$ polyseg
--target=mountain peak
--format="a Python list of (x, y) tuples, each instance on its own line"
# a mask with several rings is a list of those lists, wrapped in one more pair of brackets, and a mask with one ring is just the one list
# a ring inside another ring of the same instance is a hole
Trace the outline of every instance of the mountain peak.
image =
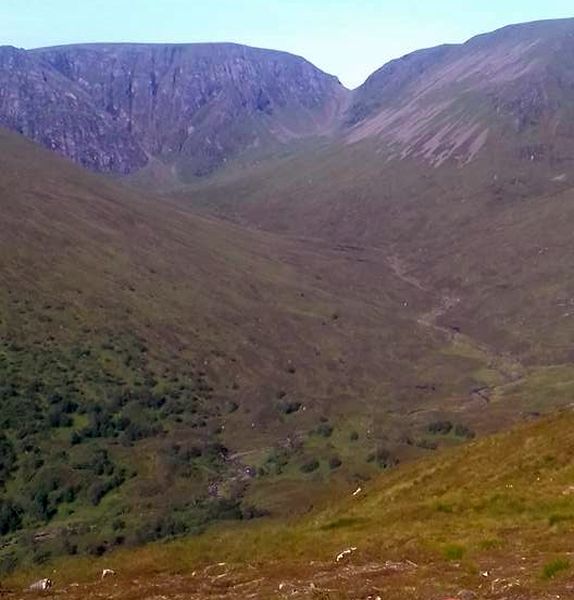
[(388, 154), (395, 158), (418, 157), (438, 166), (451, 158), (464, 165), (474, 158), (490, 139), (499, 143), (518, 142), (518, 153), (530, 134), (542, 137), (551, 120), (558, 129), (566, 131), (568, 118), (566, 94), (574, 83), (574, 65), (564, 58), (572, 55), (574, 48), (574, 19), (515, 25), (475, 37), (463, 44), (441, 46), (416, 52), (389, 63), (376, 72), (355, 92), (345, 120), (348, 131), (347, 140), (352, 143), (371, 137), (383, 140)]

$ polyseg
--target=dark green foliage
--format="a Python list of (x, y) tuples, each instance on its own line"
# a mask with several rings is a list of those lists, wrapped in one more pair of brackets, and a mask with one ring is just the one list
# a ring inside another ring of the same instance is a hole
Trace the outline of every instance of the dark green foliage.
[(441, 420), (430, 423), (428, 426), (428, 432), (434, 435), (448, 435), (453, 432), (455, 436), (467, 439), (471, 439), (475, 437), (474, 431), (467, 426), (462, 424), (454, 424), (449, 420)]
[(334, 456), (329, 459), (329, 469), (334, 470), (338, 468), (342, 465), (342, 461), (338, 456)]
[(386, 448), (382, 447), (375, 450), (377, 451), (371, 453), (367, 458), (367, 462), (375, 462), (380, 468), (385, 469), (393, 467), (397, 465), (400, 461)]
[(454, 432), (457, 437), (462, 437), (468, 439), (473, 439), (476, 435), (474, 431), (467, 426), (460, 424), (456, 424)]
[(285, 467), (289, 464), (290, 456), (288, 451), (283, 448), (278, 448), (273, 450), (267, 458), (260, 472), (260, 475), (278, 475), (282, 473)]
[(22, 526), (22, 515), (23, 511), (21, 507), (9, 500), (0, 500), (0, 535), (4, 535), (17, 530)]
[(320, 466), (320, 464), (318, 460), (314, 459), (311, 459), (301, 465), (300, 470), (304, 473), (310, 473), (316, 471)]
[(416, 446), (423, 449), (428, 450), (435, 450), (439, 447), (437, 442), (433, 440), (421, 439), (416, 442)]
[(562, 572), (570, 569), (571, 564), (569, 560), (564, 558), (560, 558), (553, 560), (544, 565), (542, 572), (542, 577), (545, 579), (550, 579), (554, 578), (558, 574)]
[(292, 401), (284, 400), (279, 403), (279, 409), (282, 414), (289, 415), (297, 412), (302, 408), (302, 403), (297, 401)]
[(230, 414), (234, 413), (238, 410), (239, 406), (238, 402), (233, 401), (229, 401), (226, 405), (226, 412)]
[(446, 559), (455, 561), (456, 560), (461, 560), (465, 553), (465, 549), (463, 546), (456, 544), (452, 544), (444, 547), (444, 555)]
[(453, 427), (453, 423), (447, 420), (443, 420), (441, 421), (437, 421), (430, 423), (428, 427), (428, 431), (432, 434), (439, 435), (448, 435), (452, 431)]
[[(193, 441), (182, 443), (169, 441), (172, 424), (186, 428), (186, 438), (190, 439), (190, 432), (206, 427), (217, 429), (216, 416), (227, 409), (211, 401), (212, 390), (204, 374), (190, 370), (176, 374), (166, 367), (159, 371), (153, 367), (146, 349), (133, 337), (117, 334), (100, 344), (93, 337), (90, 342), (66, 346), (47, 339), (33, 346), (0, 337), (0, 535), (17, 535), (12, 552), (0, 550), (0, 566), (7, 571), (24, 558), (40, 565), (51, 556), (81, 552), (98, 555), (127, 540), (154, 539), (200, 530), (210, 520), (224, 518), (243, 518), (236, 497), (230, 505), (213, 501), (197, 504), (193, 499), (188, 507), (176, 507), (179, 517), (167, 517), (135, 536), (137, 528), (163, 496), (161, 487), (152, 498), (142, 498), (124, 484), (131, 478), (137, 481), (137, 469), (119, 459), (123, 446), (134, 446), (132, 457), (139, 460), (138, 445), (151, 442), (167, 449), (155, 451), (159, 461), (152, 463), (159, 473), (186, 480), (199, 489), (207, 490), (205, 474), (225, 473), (228, 449), (218, 442)], [(74, 528), (51, 541), (27, 542), (34, 531), (69, 513), (81, 516)], [(108, 519), (116, 526), (96, 526), (101, 535), (95, 537), (81, 515), (86, 507), (98, 518), (110, 510), (104, 500), (111, 492), (116, 493), (114, 502), (126, 516)], [(140, 503), (137, 512), (129, 510), (136, 503)], [(226, 410), (236, 411), (235, 403)]]
[(326, 422), (321, 422), (313, 432), (320, 436), (327, 438), (332, 436), (333, 430), (334, 429), (332, 425)]
[(16, 456), (13, 445), (6, 437), (6, 436), (0, 433), (0, 490), (1, 490), (10, 474), (14, 468), (16, 463)]

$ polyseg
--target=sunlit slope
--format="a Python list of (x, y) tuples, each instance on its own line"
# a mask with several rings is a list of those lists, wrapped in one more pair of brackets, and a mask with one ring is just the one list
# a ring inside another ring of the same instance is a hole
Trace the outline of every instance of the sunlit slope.
[[(201, 537), (168, 545), (155, 545), (140, 551), (123, 551), (99, 561), (68, 560), (65, 569), (55, 564), (58, 589), (73, 598), (113, 592), (115, 597), (131, 598), (137, 588), (140, 598), (159, 593), (166, 597), (215, 598), (224, 593), (247, 594), (254, 598), (270, 598), (297, 590), (302, 597), (353, 598), (375, 594), (394, 599), (436, 597), (455, 597), (506, 598), (567, 596), (571, 587), (571, 522), (574, 517), (572, 490), (574, 475), (571, 457), (574, 446), (572, 415), (570, 411), (407, 465), (402, 466), (363, 486), (355, 496), (349, 487), (346, 496), (296, 522), (264, 522), (214, 530)], [(119, 576), (110, 582), (95, 583), (103, 566), (116, 568)], [(34, 575), (21, 573), (7, 583), (16, 590)], [(341, 551), (351, 548), (356, 549), (338, 562), (334, 559)], [(69, 587), (71, 582), (80, 582), (79, 588)], [(36, 576), (48, 570), (36, 569)]]
[[(444, 299), (402, 272), (400, 266), (379, 250), (315, 240), (292, 239), (195, 216), (161, 199), (87, 173), (13, 135), (1, 133), (2, 287), (0, 291), (2, 439), (6, 459), (2, 466), (2, 568), (9, 569), (20, 561), (41, 561), (52, 555), (73, 552), (100, 554), (119, 546), (201, 531), (212, 520), (306, 511), (318, 498), (410, 458), (519, 419), (532, 408), (531, 388), (524, 394), (514, 391), (509, 364), (464, 336), (453, 336), (435, 321)], [(474, 390), (490, 384), (501, 397), (486, 410)], [(564, 389), (543, 409), (566, 402)], [(568, 383), (568, 371), (552, 376), (557, 383)], [(45, 533), (38, 544), (27, 533), (40, 530)], [(514, 392), (512, 411), (505, 399)]]

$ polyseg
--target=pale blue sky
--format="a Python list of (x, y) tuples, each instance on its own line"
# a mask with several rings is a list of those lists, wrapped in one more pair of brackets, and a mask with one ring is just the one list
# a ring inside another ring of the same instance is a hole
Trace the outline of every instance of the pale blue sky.
[(461, 42), (474, 35), (511, 23), (550, 18), (574, 17), (574, 0), (243, 0), (0, 0), (0, 45), (7, 44), (25, 48), (77, 42), (172, 42), (229, 41), (288, 51), (304, 56), (322, 69), (338, 76), (349, 88), (358, 85), (374, 70), (387, 61), (413, 50), (446, 42)]

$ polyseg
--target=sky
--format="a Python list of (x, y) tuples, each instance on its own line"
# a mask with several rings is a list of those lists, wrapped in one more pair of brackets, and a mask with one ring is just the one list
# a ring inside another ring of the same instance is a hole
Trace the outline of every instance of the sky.
[(574, 0), (224, 0), (0, 0), (0, 44), (26, 48), (81, 42), (155, 42), (159, 43), (234, 42), (286, 51), (303, 56), (325, 71), (335, 75), (349, 88), (357, 87), (371, 73), (388, 61), (420, 48), (446, 43), (460, 43), (473, 36), (512, 23), (553, 18), (574, 17)]

